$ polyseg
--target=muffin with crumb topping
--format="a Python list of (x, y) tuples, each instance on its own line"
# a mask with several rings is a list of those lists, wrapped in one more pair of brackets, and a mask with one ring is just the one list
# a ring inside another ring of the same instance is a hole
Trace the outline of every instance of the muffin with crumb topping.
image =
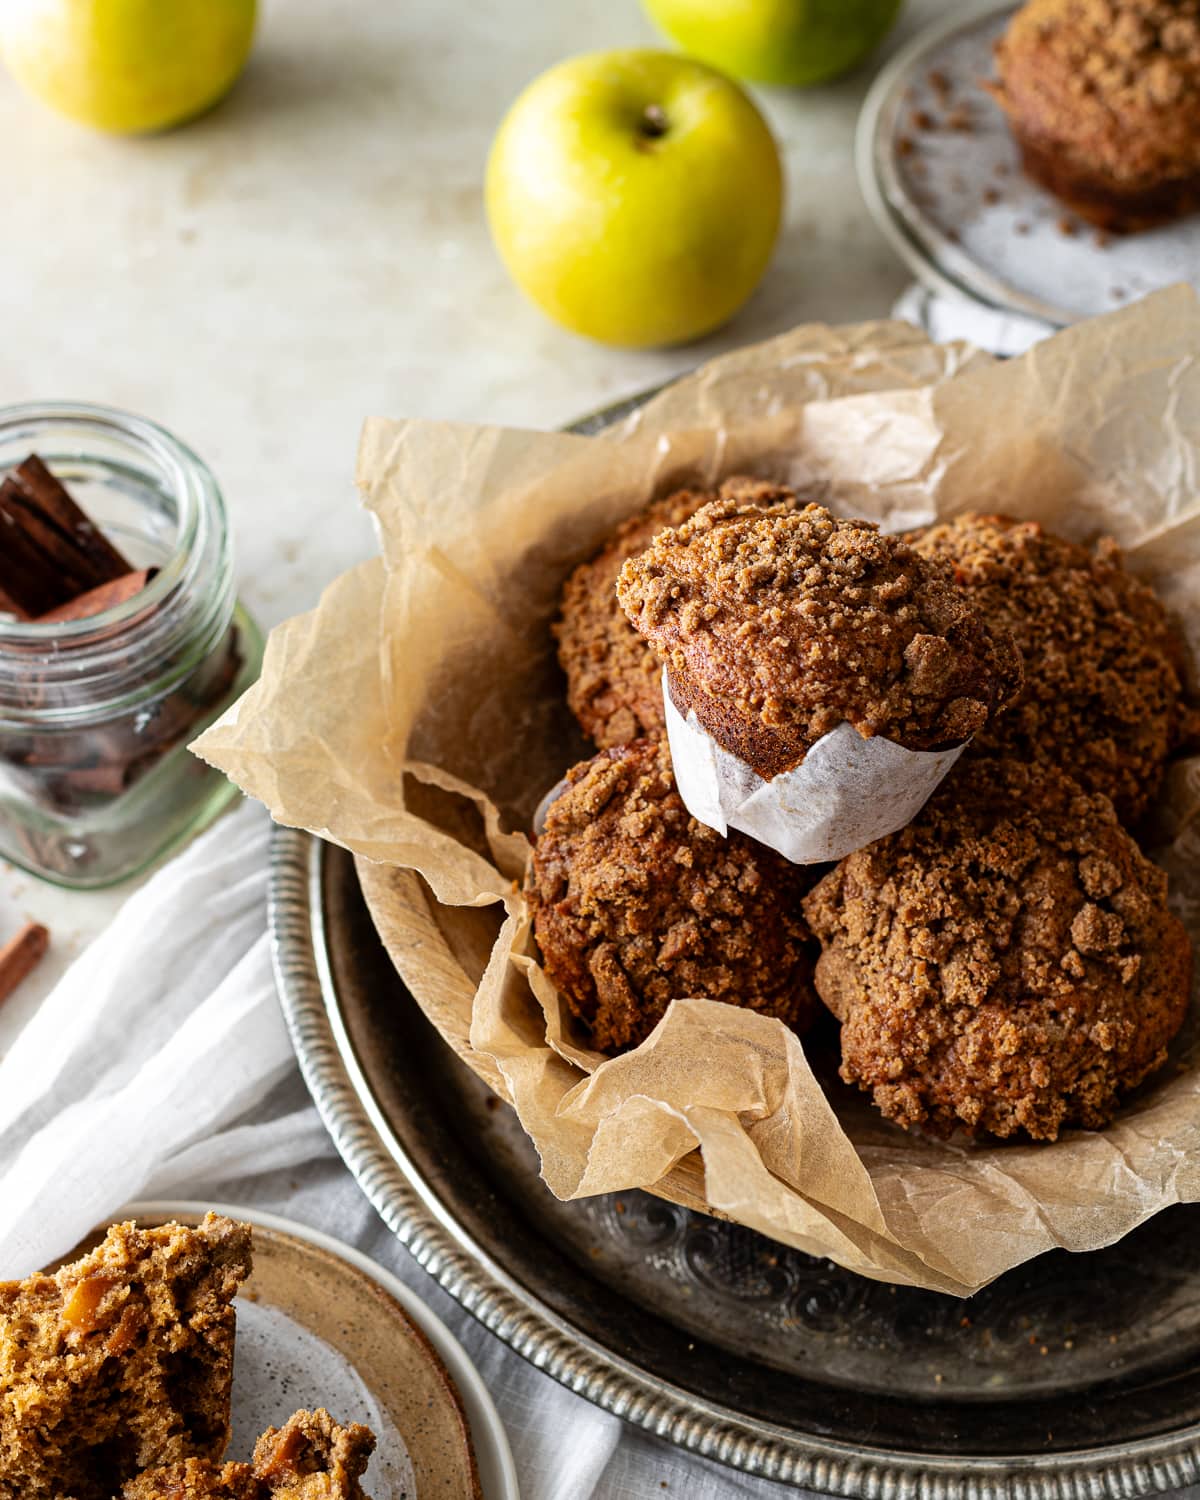
[(997, 80), (989, 87), (1005, 112), (1028, 174), (1092, 223), (1115, 232), (1141, 229), (1200, 208), (1200, 0), (1029, 0), (1014, 17), (996, 49)]
[(813, 745), (844, 722), (865, 740), (879, 735), (911, 750), (938, 750), (967, 741), (1014, 695), (1022, 676), (1018, 651), (1004, 630), (993, 630), (945, 570), (868, 522), (838, 518), (819, 505), (802, 503), (793, 495), (761, 503), (730, 494), (707, 505), (680, 526), (661, 533), (644, 553), (624, 564), (617, 593), (632, 623), (664, 662), (671, 699), (682, 716), (691, 712), (710, 738), (766, 781), (800, 765)]
[(1194, 735), (1198, 719), (1184, 697), (1184, 645), (1154, 591), (1124, 568), (1119, 549), (1108, 539), (1088, 549), (1046, 530), (1039, 522), (968, 512), (911, 534), (912, 545), (923, 555), (951, 566), (957, 583), (996, 628), (1011, 633), (1025, 660), (1025, 687), (1007, 712), (977, 735), (971, 750), (1057, 764), (1088, 789), (1109, 796), (1127, 824), (1138, 821), (1158, 793), (1168, 757)]
[(1068, 1125), (1097, 1129), (1109, 1123), (1122, 1099), (1163, 1063), (1188, 1011), (1192, 957), (1187, 931), (1167, 906), (1167, 876), (1147, 859), (1120, 825), (1108, 798), (1088, 793), (1052, 766), (982, 759), (962, 765), (908, 827), (847, 857), (812, 890), (803, 909), (823, 948), (815, 974), (819, 995), (841, 1022), (842, 1077), (867, 1091), (887, 1119), (944, 1136), (958, 1130), (1052, 1141)]
[(767, 1013), (803, 1033), (819, 1008), (811, 985), (811, 939), (799, 905), (813, 878), (777, 854), (740, 833), (724, 838), (691, 817), (677, 792), (666, 740), (643, 739), (608, 749), (568, 772), (566, 789), (550, 804), (525, 883), (536, 938), (547, 974), (600, 1052), (617, 1052), (645, 1041), (675, 997), (712, 999)]

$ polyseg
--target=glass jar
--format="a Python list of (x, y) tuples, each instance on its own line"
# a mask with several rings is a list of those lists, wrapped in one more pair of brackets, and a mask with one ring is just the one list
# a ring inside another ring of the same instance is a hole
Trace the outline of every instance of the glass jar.
[(223, 499), (211, 471), (183, 444), (157, 425), (117, 410), (79, 404), (33, 404), (0, 409), (0, 480), (31, 454), (36, 453), (135, 569), (158, 569), (140, 593), (88, 618), (49, 623), (24, 622), (0, 615), (0, 855), (48, 880), (77, 889), (108, 885), (137, 872), (207, 823), (237, 794), (225, 777), (190, 754), (186, 745), (258, 676), (262, 655), (262, 635), (235, 598), (230, 538)]

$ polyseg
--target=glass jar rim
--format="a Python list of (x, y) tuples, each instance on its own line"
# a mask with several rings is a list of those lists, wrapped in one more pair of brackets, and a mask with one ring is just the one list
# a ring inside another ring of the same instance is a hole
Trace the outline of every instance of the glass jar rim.
[(139, 592), (105, 610), (79, 620), (48, 622), (0, 619), (0, 649), (5, 645), (53, 650), (57, 647), (84, 645), (99, 635), (111, 638), (114, 632), (163, 603), (181, 582), (187, 571), (206, 506), (214, 507), (219, 525), (226, 523), (224, 499), (212, 471), (190, 447), (158, 423), (116, 407), (86, 402), (27, 402), (0, 407), (0, 444), (6, 439), (8, 429), (40, 424), (77, 427), (83, 432), (98, 430), (128, 443), (156, 463), (180, 509), (171, 557), (159, 566), (154, 577)]
[[(82, 620), (48, 622), (0, 620), (0, 728), (58, 727), (103, 721), (104, 717), (134, 708), (181, 678), (227, 628), (234, 607), (232, 557), (227, 514), (217, 480), (204, 462), (184, 443), (153, 421), (116, 408), (80, 402), (35, 402), (0, 408), (0, 452), (28, 440), (36, 452), (39, 432), (50, 431), (61, 450), (46, 445), (43, 458), (125, 466), (171, 500), (176, 515), (171, 551), (149, 583), (130, 598)], [(39, 683), (39, 694), (30, 697), (30, 684)]]

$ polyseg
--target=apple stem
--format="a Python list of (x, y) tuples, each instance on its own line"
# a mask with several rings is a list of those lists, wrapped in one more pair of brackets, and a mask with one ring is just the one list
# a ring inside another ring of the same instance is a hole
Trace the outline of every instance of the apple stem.
[(646, 107), (643, 113), (640, 125), (641, 134), (648, 139), (657, 139), (666, 134), (668, 129), (668, 121), (665, 112), (660, 106), (652, 104)]

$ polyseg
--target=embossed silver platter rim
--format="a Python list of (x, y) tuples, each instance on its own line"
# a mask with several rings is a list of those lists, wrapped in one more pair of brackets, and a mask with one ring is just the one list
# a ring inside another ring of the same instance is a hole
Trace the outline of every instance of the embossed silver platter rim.
[(708, 1403), (607, 1350), (547, 1307), (534, 1293), (507, 1275), (488, 1251), (456, 1222), (398, 1142), (367, 1085), (342, 1020), (324, 932), (321, 885), (324, 844), (303, 831), (278, 829), (272, 842), (269, 898), (273, 956), (281, 1003), (306, 1083), (343, 1159), (384, 1221), (424, 1269), (496, 1336), (542, 1371), (602, 1408), (675, 1445), (753, 1475), (855, 1500), (1115, 1500), (1184, 1488), (1200, 1481), (1200, 1427), (1074, 1452), (1006, 1457), (947, 1456), (858, 1447), (754, 1419), (733, 1409)]

